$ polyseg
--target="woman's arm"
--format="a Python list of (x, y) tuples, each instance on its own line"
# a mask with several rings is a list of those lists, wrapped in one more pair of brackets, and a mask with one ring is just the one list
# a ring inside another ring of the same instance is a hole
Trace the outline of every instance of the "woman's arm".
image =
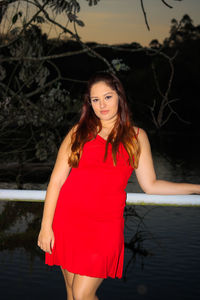
[(63, 141), (58, 152), (58, 153), (55, 165), (51, 175), (46, 194), (42, 219), (41, 228), (38, 238), (38, 245), (43, 251), (51, 253), (51, 249), (53, 248), (54, 242), (54, 236), (52, 228), (52, 224), (55, 210), (60, 190), (67, 177), (69, 174), (71, 168), (68, 164), (68, 159), (70, 152), (70, 147), (71, 137), (72, 131), (70, 131)]
[(153, 162), (150, 145), (148, 138), (144, 130), (140, 129), (138, 138), (141, 146), (141, 154), (139, 160), (139, 165), (135, 172), (139, 183), (144, 192), (150, 194), (194, 194), (192, 193), (200, 194), (200, 184), (180, 183), (171, 182), (163, 180), (157, 180), (156, 175), (154, 168)]

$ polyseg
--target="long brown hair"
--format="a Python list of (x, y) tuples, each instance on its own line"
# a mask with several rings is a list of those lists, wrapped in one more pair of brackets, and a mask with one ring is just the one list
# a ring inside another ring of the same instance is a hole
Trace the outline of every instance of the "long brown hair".
[(107, 139), (105, 150), (104, 160), (106, 160), (109, 142), (112, 146), (112, 153), (114, 166), (118, 163), (116, 158), (120, 143), (122, 143), (127, 152), (129, 156), (129, 162), (133, 168), (137, 168), (140, 152), (140, 148), (138, 139), (136, 134), (134, 130), (133, 124), (131, 124), (129, 111), (128, 108), (124, 89), (119, 79), (115, 75), (111, 73), (100, 72), (95, 74), (88, 80), (86, 92), (84, 96), (84, 100), (80, 119), (72, 135), (71, 144), (71, 153), (68, 162), (71, 167), (78, 167), (79, 162), (82, 152), (84, 144), (95, 137), (101, 131), (102, 127), (101, 121), (95, 114), (91, 105), (90, 95), (91, 87), (95, 84), (99, 82), (103, 82), (108, 85), (111, 89), (115, 90), (118, 95), (119, 99), (118, 110), (117, 118), (114, 126)]

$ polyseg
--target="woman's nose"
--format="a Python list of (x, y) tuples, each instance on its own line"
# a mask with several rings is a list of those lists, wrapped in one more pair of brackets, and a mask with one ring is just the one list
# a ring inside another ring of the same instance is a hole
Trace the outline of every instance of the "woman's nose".
[(101, 99), (100, 102), (100, 108), (104, 108), (106, 104), (105, 103), (103, 99)]

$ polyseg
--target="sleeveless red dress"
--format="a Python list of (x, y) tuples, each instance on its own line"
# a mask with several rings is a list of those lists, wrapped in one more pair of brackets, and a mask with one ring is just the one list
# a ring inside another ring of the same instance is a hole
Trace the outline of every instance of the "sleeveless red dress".
[(124, 219), (123, 215), (126, 198), (125, 188), (133, 169), (129, 163), (129, 156), (121, 143), (117, 156), (117, 165), (113, 166), (112, 148), (109, 143), (107, 159), (104, 163), (104, 158), (106, 141), (97, 134), (96, 138), (88, 142), (84, 146), (83, 151), (78, 168), (72, 168), (70, 174), (61, 188), (55, 212), (53, 223), (53, 229), (55, 237), (55, 242), (51, 254), (46, 253), (45, 263), (49, 265), (58, 265), (71, 272), (83, 275), (100, 278), (115, 277), (122, 278), (124, 255)]

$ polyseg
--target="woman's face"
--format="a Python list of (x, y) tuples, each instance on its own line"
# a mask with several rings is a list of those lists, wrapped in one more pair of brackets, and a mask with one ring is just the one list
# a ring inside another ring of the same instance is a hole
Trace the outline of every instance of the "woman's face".
[(92, 85), (90, 92), (90, 98), (91, 104), (95, 114), (100, 120), (105, 121), (113, 119), (113, 120), (116, 118), (118, 110), (118, 103), (119, 101), (117, 92), (114, 90), (108, 85), (104, 82), (102, 81)]

